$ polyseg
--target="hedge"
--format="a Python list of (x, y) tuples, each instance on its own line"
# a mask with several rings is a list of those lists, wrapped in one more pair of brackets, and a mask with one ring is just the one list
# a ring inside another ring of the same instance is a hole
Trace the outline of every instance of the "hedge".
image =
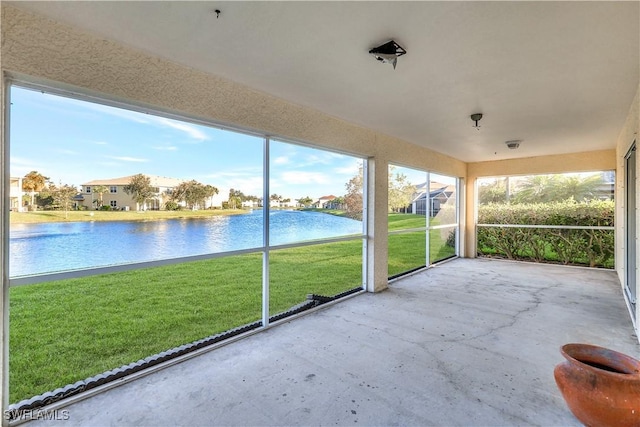
[[(519, 259), (540, 262), (558, 262), (564, 264), (574, 264), (608, 268), (614, 268), (614, 230), (555, 229), (510, 227), (485, 227), (479, 226), (477, 234), (478, 255), (495, 255), (512, 259)], [(479, 207), (478, 224), (552, 225), (585, 226), (614, 226), (614, 202), (610, 200), (603, 201), (598, 200), (579, 202), (570, 199), (562, 202), (527, 204), (488, 204)]]

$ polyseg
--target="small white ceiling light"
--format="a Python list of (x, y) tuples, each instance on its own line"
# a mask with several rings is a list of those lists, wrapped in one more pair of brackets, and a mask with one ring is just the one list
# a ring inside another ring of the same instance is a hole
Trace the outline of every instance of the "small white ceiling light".
[(509, 149), (517, 149), (522, 141), (523, 140), (508, 140), (510, 141), (505, 141), (505, 143)]
[(475, 127), (478, 131), (480, 128), (480, 126), (478, 124), (479, 120), (481, 120), (483, 116), (483, 114), (481, 113), (475, 113), (470, 116), (471, 120), (475, 122), (474, 128)]
[(394, 69), (396, 68), (397, 58), (405, 54), (406, 54), (406, 50), (400, 46), (393, 40), (374, 48), (369, 51), (369, 54), (373, 55), (377, 60), (386, 63), (391, 63)]

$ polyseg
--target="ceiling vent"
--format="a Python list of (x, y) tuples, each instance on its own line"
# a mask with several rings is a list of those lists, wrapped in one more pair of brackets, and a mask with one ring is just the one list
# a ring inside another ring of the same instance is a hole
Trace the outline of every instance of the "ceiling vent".
[(509, 149), (517, 149), (522, 141), (523, 140), (508, 140), (510, 141), (506, 141), (505, 143)]

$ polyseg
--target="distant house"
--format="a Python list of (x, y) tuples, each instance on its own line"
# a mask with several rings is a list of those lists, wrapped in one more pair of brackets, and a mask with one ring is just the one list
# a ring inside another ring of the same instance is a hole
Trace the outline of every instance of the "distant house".
[(246, 200), (242, 202), (242, 207), (246, 209), (253, 209), (261, 207), (261, 203), (257, 200)]
[(95, 191), (95, 187), (102, 186), (106, 187), (107, 191), (102, 194), (102, 202), (103, 206), (109, 206), (113, 209), (124, 210), (161, 210), (168, 199), (168, 193), (175, 187), (185, 181), (177, 179), (145, 174), (150, 180), (155, 192), (153, 199), (147, 202), (146, 206), (137, 206), (133, 197), (124, 191), (124, 187), (130, 183), (133, 175), (116, 178), (92, 180), (81, 185), (81, 194), (85, 197), (81, 203), (88, 209), (95, 209), (101, 196)]
[(288, 208), (295, 207), (296, 203), (295, 199), (282, 197), (280, 200), (270, 200), (270, 202), (269, 206), (273, 208)]
[(327, 196), (323, 196), (318, 199), (313, 205), (314, 207), (324, 209), (330, 209), (335, 207), (331, 204), (337, 197), (333, 195), (329, 195)]
[[(429, 187), (430, 213), (430, 217), (435, 217), (441, 209), (442, 205), (446, 204), (455, 193), (455, 186), (435, 182), (431, 182)], [(422, 184), (416, 185), (416, 190), (413, 197), (408, 212), (426, 216), (427, 184), (426, 182)]]
[[(112, 209), (127, 210), (136, 210), (136, 203), (132, 196), (128, 194), (124, 191), (124, 187), (129, 184), (134, 175), (116, 178), (95, 180), (82, 184), (81, 189), (83, 200), (78, 199), (79, 203), (89, 209), (96, 209), (101, 196), (95, 191), (95, 187), (102, 186), (106, 187), (107, 191), (102, 194), (102, 204), (111, 207)], [(149, 178), (155, 194), (151, 200), (147, 202), (146, 206), (138, 206), (137, 208), (141, 210), (161, 210), (169, 199), (169, 195), (173, 189), (185, 181), (180, 179), (144, 174)], [(205, 202), (204, 208), (217, 207), (221, 207), (223, 199), (226, 200), (226, 196), (222, 190)]]
[(10, 201), (9, 206), (11, 211), (16, 211), (20, 212), (24, 210), (22, 201), (23, 195), (28, 194), (22, 190), (22, 177), (10, 177), (10, 193), (9, 197)]
[(615, 171), (602, 171), (601, 174), (602, 180), (602, 184), (598, 187), (597, 192), (598, 198), (601, 200), (614, 200), (615, 184)]

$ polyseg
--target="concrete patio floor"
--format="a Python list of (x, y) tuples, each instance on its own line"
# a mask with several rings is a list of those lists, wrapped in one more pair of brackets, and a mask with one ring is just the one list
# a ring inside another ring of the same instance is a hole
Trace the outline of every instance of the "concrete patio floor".
[(54, 425), (70, 426), (325, 425), (402, 425), (483, 426), (516, 425), (568, 426), (580, 424), (568, 410), (553, 380), (553, 367), (563, 360), (558, 347), (569, 342), (584, 342), (604, 346), (640, 359), (640, 350), (615, 272), (610, 271), (476, 259), (459, 259), (393, 282), (388, 290), (379, 294), (362, 294), (68, 406), (68, 420), (29, 422), (27, 426)]

